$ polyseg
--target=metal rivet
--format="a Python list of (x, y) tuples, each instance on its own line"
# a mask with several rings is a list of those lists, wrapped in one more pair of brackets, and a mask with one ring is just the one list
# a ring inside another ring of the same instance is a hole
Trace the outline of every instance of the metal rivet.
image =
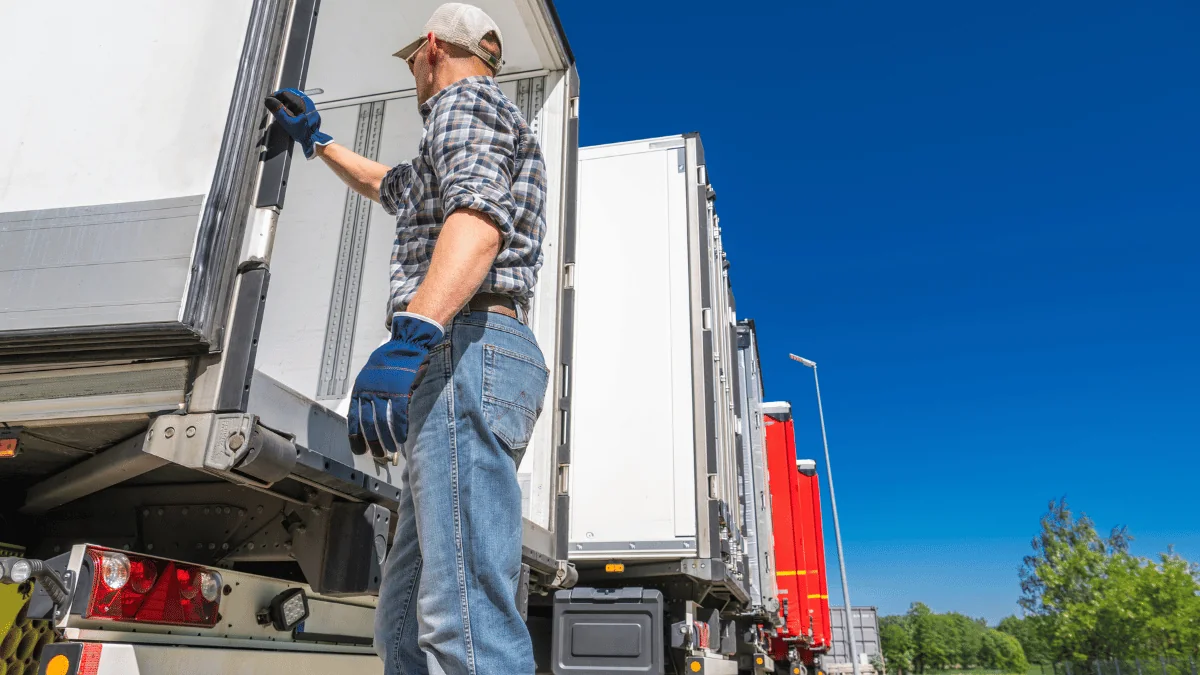
[(186, 436), (189, 438), (194, 437), (196, 433), (196, 427), (190, 425), (186, 430)]
[(173, 427), (169, 427), (164, 431), (164, 436), (167, 438), (171, 438), (175, 435), (175, 431)]
[(186, 516), (187, 515), (189, 514), (189, 510), (187, 507), (183, 507), (181, 511), (182, 515)]
[(208, 545), (208, 549), (211, 550), (215, 550), (216, 546), (215, 543), (209, 543)]
[(151, 543), (150, 543), (146, 545), (146, 549), (149, 551), (154, 549), (154, 545)]
[(221, 550), (226, 550), (229, 548), (229, 544), (227, 543), (222, 543), (221, 548), (223, 549)]
[(164, 511), (162, 508), (158, 508), (156, 513), (159, 517), (160, 516), (164, 515)]
[(249, 542), (247, 545), (247, 549), (250, 550), (254, 550), (255, 546), (254, 542)]
[(235, 431), (228, 437), (228, 447), (232, 450), (236, 451), (243, 447), (245, 440), (244, 435), (239, 431)]

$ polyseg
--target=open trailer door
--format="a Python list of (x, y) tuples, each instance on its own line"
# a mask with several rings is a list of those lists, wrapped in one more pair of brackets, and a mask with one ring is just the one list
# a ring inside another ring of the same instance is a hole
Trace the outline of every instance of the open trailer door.
[(9, 29), (0, 45), (0, 90), (6, 92), (0, 115), (0, 249), (0, 360), (81, 358), (134, 353), (140, 355), (204, 351), (216, 344), (223, 322), (249, 201), (262, 93), (273, 79), (289, 5), (284, 0), (211, 0), (187, 3), (125, 0), (119, 4), (66, 0), (57, 3), (13, 2), (0, 5), (0, 23)]

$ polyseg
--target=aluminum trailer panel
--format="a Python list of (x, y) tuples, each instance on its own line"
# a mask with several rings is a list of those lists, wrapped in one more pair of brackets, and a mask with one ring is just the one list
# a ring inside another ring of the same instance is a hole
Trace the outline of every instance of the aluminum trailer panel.
[(575, 561), (631, 560), (740, 559), (741, 533), (733, 384), (736, 377), (735, 322), (727, 268), (699, 136), (683, 135), (580, 149), (579, 242), (575, 273), (577, 342), (573, 396), (570, 558)]
[(742, 501), (746, 543), (745, 547), (752, 602), (773, 615), (778, 609), (778, 590), (775, 563), (772, 505), (763, 413), (763, 388), (755, 325), (753, 320), (738, 323), (738, 352), (739, 412), (740, 426), (738, 439), (742, 461)]

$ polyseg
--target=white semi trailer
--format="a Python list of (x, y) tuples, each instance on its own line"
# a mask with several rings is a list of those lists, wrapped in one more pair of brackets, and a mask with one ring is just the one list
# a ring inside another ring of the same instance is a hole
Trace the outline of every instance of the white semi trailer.
[[(230, 663), (303, 673), (380, 671), (371, 647), (373, 604), (389, 539), (401, 468), (350, 453), (343, 416), (353, 376), (385, 336), (384, 319), (393, 222), (381, 208), (347, 190), (320, 162), (306, 162), (281, 132), (264, 126), (263, 97), (278, 86), (311, 90), (330, 133), (347, 146), (387, 164), (412, 158), (422, 130), (411, 73), (392, 53), (420, 30), (437, 0), (215, 0), (187, 3), (127, 0), (114, 4), (67, 0), (56, 3), (4, 3), (0, 14), (10, 36), (1, 42), (0, 171), (0, 541), (23, 546), (36, 571), (12, 556), (0, 577), (38, 581), (25, 620), (53, 621), (72, 664), (99, 659), (102, 672), (180, 672), (172, 665), (183, 658), (193, 673), (231, 673)], [(564, 555), (568, 498), (562, 425), (568, 420), (572, 292), (567, 283), (574, 218), (578, 87), (573, 56), (551, 3), (540, 0), (476, 0), (500, 25), (507, 47), (501, 84), (539, 135), (549, 173), (545, 258), (530, 321), (556, 378), (519, 473), (525, 498), (525, 588), (537, 595), (574, 584), (574, 571)], [(280, 604), (289, 600), (307, 606), (307, 619), (285, 622)], [(33, 668), (32, 654), (3, 654), (8, 671)]]
[[(20, 548), (0, 552), (0, 662), (12, 673), (366, 673), (382, 671), (371, 647), (374, 599), (390, 537), (400, 468), (350, 453), (343, 417), (353, 376), (381, 340), (393, 222), (379, 207), (351, 192), (264, 122), (262, 96), (280, 86), (309, 90), (338, 141), (386, 164), (411, 157), (422, 130), (410, 74), (391, 54), (403, 36), (417, 34), (436, 0), (222, 0), (185, 4), (124, 0), (118, 6), (69, 0), (52, 5), (9, 2), (0, 8), (0, 24), (19, 27), (0, 47), (0, 88), (9, 93), (0, 115), (0, 314), (0, 541)], [(755, 558), (770, 546), (769, 522), (751, 504), (758, 425), (747, 425), (746, 358), (758, 359), (737, 321), (699, 136), (686, 135), (577, 151), (578, 81), (569, 45), (549, 0), (475, 0), (501, 24), (508, 50), (501, 83), (539, 134), (550, 173), (547, 240), (530, 323), (554, 372), (546, 406), (519, 471), (525, 508), (523, 602), (541, 673), (771, 672), (761, 642), (777, 617)], [(637, 341), (612, 334), (613, 319), (637, 328)]]

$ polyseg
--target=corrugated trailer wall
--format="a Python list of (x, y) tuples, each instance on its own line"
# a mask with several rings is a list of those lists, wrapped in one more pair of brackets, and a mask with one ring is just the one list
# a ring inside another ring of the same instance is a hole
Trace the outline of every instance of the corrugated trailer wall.
[[(854, 639), (860, 659), (878, 657), (882, 655), (879, 633), (877, 611), (875, 607), (855, 606), (853, 610), (854, 626)], [(832, 644), (831, 651), (826, 659), (828, 663), (834, 664), (851, 663), (849, 648), (845, 632), (845, 607), (836, 606), (831, 608)]]

